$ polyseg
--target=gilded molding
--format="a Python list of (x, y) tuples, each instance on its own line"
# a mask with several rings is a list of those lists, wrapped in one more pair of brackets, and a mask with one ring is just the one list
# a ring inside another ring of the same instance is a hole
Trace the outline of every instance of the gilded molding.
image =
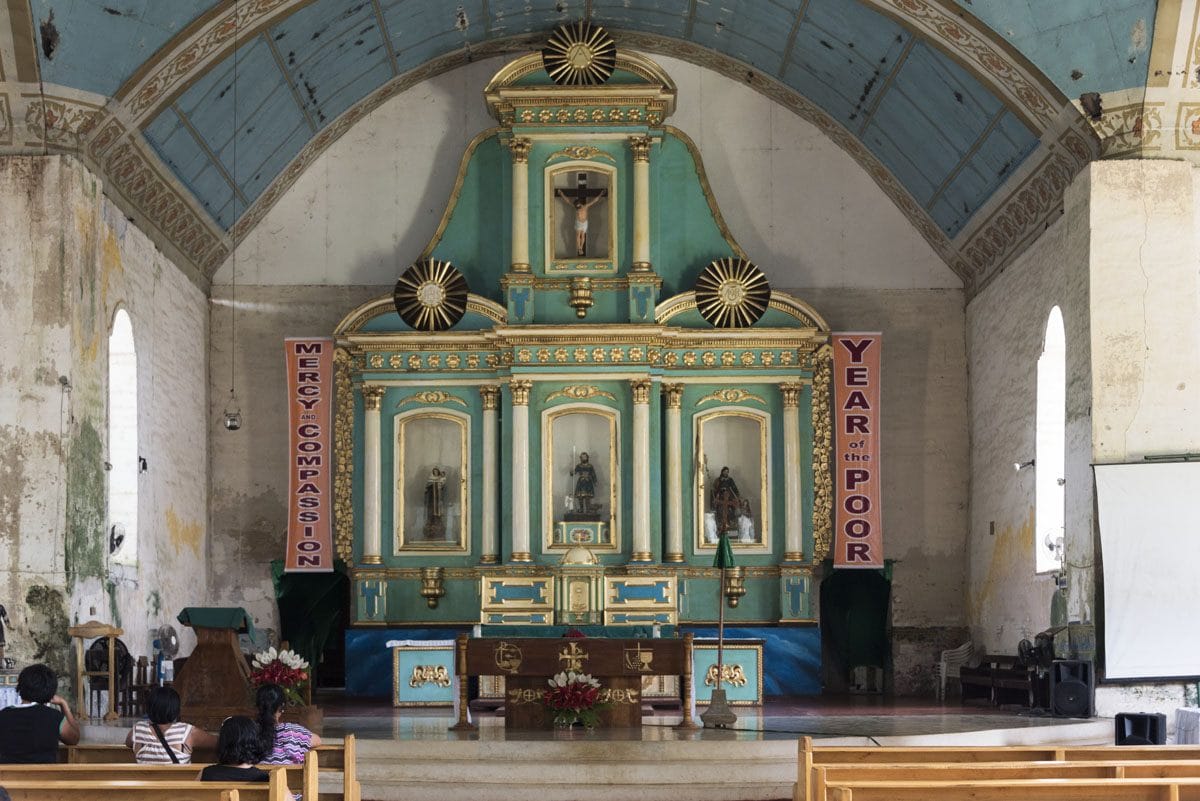
[(532, 146), (532, 142), (529, 138), (523, 137), (515, 137), (508, 141), (508, 147), (510, 151), (514, 164), (527, 164), (529, 159), (529, 154)]
[(387, 389), (381, 386), (363, 386), (362, 391), (365, 411), (380, 411), (382, 399)]
[(615, 402), (618, 398), (612, 393), (601, 389), (593, 385), (569, 385), (550, 393), (546, 399), (546, 403), (562, 398), (567, 398), (573, 400), (586, 400), (597, 397), (603, 397)]
[(828, 556), (832, 543), (832, 510), (833, 498), (832, 475), (832, 428), (831, 419), (832, 347), (826, 343), (813, 356), (815, 371), (812, 383), (813, 472), (814, 488), (813, 511), (814, 561), (821, 562)]
[(783, 401), (784, 408), (798, 408), (804, 385), (801, 383), (786, 383), (779, 386)]
[[(334, 329), (334, 335), (338, 337), (355, 334), (367, 323), (374, 318), (395, 312), (394, 297), (390, 293), (361, 304), (342, 318)], [(480, 315), (499, 325), (503, 325), (507, 320), (507, 313), (504, 307), (486, 298), (469, 293), (467, 303), (467, 312)], [(421, 340), (425, 342), (460, 342), (471, 336), (458, 332), (421, 332)]]
[(465, 409), (468, 405), (465, 400), (455, 395), (439, 390), (432, 390), (414, 393), (400, 400), (397, 404), (397, 408), (409, 403), (432, 404), (441, 404), (454, 403), (463, 406)]
[(485, 385), (479, 387), (483, 410), (487, 411), (491, 410), (495, 410), (499, 408), (500, 388), (494, 385)]
[(767, 406), (767, 401), (761, 396), (739, 388), (728, 388), (715, 391), (700, 398), (696, 403), (697, 407), (712, 402), (737, 403), (745, 401), (754, 401)]
[(683, 384), (675, 383), (664, 383), (662, 387), (662, 393), (666, 400), (666, 407), (669, 409), (680, 409), (683, 390)]
[[(529, 397), (532, 386), (532, 380), (513, 379), (509, 382), (513, 405), (518, 406), (527, 406), (529, 403)], [(517, 561), (528, 561), (516, 559), (517, 554), (514, 553), (513, 558)]]
[(352, 558), (354, 525), (353, 520), (352, 490), (353, 472), (353, 429), (354, 411), (353, 388), (351, 375), (353, 358), (347, 348), (337, 347), (334, 356), (335, 406), (334, 425), (334, 443), (336, 471), (334, 475), (334, 521), (336, 550), (339, 557), (349, 564)]
[(606, 160), (615, 164), (615, 160), (612, 155), (594, 146), (579, 145), (565, 147), (550, 154), (546, 159), (546, 163), (562, 158), (567, 158), (577, 160)]
[(650, 391), (652, 386), (652, 382), (648, 377), (630, 380), (633, 402), (637, 405), (645, 405), (649, 403), (650, 399)]
[(629, 137), (629, 144), (634, 162), (641, 162), (648, 163), (652, 141), (650, 137), (643, 135)]

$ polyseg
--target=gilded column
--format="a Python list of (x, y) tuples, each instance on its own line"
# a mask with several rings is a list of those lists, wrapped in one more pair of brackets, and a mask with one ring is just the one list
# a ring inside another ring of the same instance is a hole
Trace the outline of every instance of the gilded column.
[(497, 446), (497, 420), (498, 416), (499, 386), (487, 385), (479, 388), (481, 396), (483, 412), (482, 445), (482, 463), (481, 554), (480, 561), (484, 564), (493, 564), (498, 562), (498, 541), (497, 510), (499, 487), (496, 474)]
[(381, 401), (386, 389), (381, 386), (364, 386), (362, 390), (364, 402), (364, 475), (363, 530), (364, 534), (362, 560), (363, 564), (381, 564), (381, 442), (380, 437), (381, 415)]
[(785, 561), (803, 561), (803, 530), (801, 488), (800, 481), (801, 448), (799, 419), (798, 412), (803, 385), (798, 383), (780, 385), (783, 402), (784, 426), (785, 504)]
[(650, 485), (649, 462), (649, 407), (651, 382), (649, 378), (631, 380), (633, 400), (633, 516), (631, 562), (648, 562), (653, 560), (650, 543)]
[(683, 384), (665, 384), (663, 390), (666, 406), (666, 484), (667, 490), (666, 505), (666, 551), (663, 558), (663, 562), (683, 562), (682, 501), (683, 497), (680, 442), (681, 434), (681, 401), (683, 389)]
[(529, 490), (529, 397), (532, 385), (530, 380), (513, 379), (510, 383), (513, 416), (512, 423), (512, 546), (511, 562), (532, 562), (530, 547)]
[(633, 157), (633, 180), (634, 186), (632, 268), (632, 272), (650, 272), (652, 268), (650, 261), (650, 188), (649, 155), (651, 140), (646, 136), (635, 136), (630, 138), (630, 147)]
[(511, 273), (530, 273), (529, 241), (528, 164), (531, 141), (527, 138), (518, 138), (511, 139), (509, 146), (513, 161), (512, 178), (512, 201), (511, 205), (512, 219), (511, 244)]

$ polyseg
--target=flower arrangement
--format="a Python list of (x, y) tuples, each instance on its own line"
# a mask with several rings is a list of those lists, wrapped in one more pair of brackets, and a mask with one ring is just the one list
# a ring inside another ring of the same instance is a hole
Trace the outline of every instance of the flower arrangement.
[(568, 727), (576, 723), (582, 723), (587, 729), (595, 728), (599, 719), (598, 712), (606, 705), (599, 703), (600, 682), (590, 675), (571, 671), (558, 673), (548, 681), (550, 688), (544, 692), (543, 704), (554, 713), (554, 724), (558, 727)]
[(277, 684), (282, 688), (288, 705), (302, 706), (306, 702), (302, 691), (309, 682), (309, 663), (292, 650), (278, 651), (272, 647), (267, 650), (256, 654), (252, 662), (251, 682), (254, 687), (270, 684)]

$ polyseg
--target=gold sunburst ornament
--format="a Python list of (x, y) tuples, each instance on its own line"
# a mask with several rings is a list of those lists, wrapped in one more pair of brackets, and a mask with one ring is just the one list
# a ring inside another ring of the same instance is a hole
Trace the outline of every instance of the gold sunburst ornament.
[(613, 73), (616, 63), (616, 45), (611, 35), (602, 27), (586, 21), (582, 21), (561, 26), (554, 31), (542, 51), (543, 66), (551, 79), (558, 85), (593, 85), (605, 83)]
[(771, 294), (770, 287), (764, 274), (756, 265), (744, 259), (726, 258), (712, 262), (702, 272), (695, 285), (697, 308), (703, 318), (716, 327), (730, 328), (751, 326), (761, 318), (768, 306)]
[(395, 286), (393, 297), (395, 306), (402, 320), (415, 330), (436, 331), (449, 329), (459, 321), (465, 313), (468, 293), (468, 284), (462, 273), (449, 262), (435, 259), (425, 259), (415, 263), (401, 275)]

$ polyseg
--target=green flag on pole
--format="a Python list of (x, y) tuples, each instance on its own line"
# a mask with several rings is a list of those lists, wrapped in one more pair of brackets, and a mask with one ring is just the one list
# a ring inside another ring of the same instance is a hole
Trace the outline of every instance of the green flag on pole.
[(713, 566), (717, 568), (725, 569), (734, 567), (734, 562), (732, 550), (727, 534), (721, 534), (715, 556)]

